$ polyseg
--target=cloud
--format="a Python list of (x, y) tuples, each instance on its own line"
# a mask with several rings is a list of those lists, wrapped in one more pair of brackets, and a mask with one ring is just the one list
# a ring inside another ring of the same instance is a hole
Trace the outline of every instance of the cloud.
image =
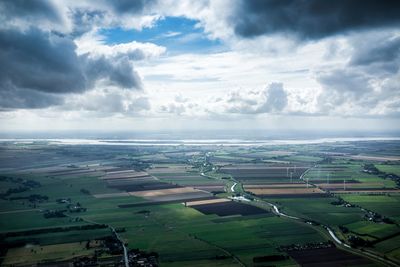
[(363, 1), (349, 0), (326, 1), (314, 0), (259, 0), (247, 1), (243, 0), (236, 7), (235, 11), (230, 17), (229, 22), (233, 27), (236, 34), (242, 37), (249, 38), (267, 34), (283, 34), (281, 33), (293, 34), (302, 39), (317, 39), (337, 34), (345, 33), (354, 30), (369, 29), (379, 27), (394, 27), (400, 25), (400, 2), (395, 0), (384, 1), (376, 0), (367, 0)]
[(220, 97), (213, 100), (214, 103), (210, 103), (210, 107), (207, 108), (209, 112), (213, 113), (228, 114), (253, 114), (276, 113), (278, 114), (283, 113), (288, 104), (288, 95), (284, 88), (282, 83), (272, 83), (260, 90), (233, 90), (225, 97)]
[(345, 69), (336, 69), (329, 71), (325, 73), (320, 73), (317, 77), (318, 82), (323, 85), (328, 87), (332, 90), (347, 96), (346, 98), (356, 99), (367, 93), (371, 92), (373, 90), (372, 86), (368, 82), (368, 77), (362, 72), (358, 72), (353, 69)]
[(126, 57), (132, 60), (136, 61), (148, 59), (156, 58), (165, 53), (166, 49), (165, 47), (159, 46), (152, 43), (143, 43), (132, 41), (127, 43), (115, 44), (110, 45), (105, 43), (102, 36), (95, 32), (90, 32), (74, 40), (78, 45), (77, 49), (77, 53), (80, 55), (84, 54), (99, 55), (103, 55), (109, 57)]
[(37, 0), (38, 1), (15, 0), (3, 0), (0, 4), (0, 10), (8, 12), (1, 13), (8, 18), (16, 18), (20, 17), (36, 19), (44, 19), (48, 20), (52, 22), (59, 22), (61, 19), (58, 12), (56, 8), (51, 1)]
[(63, 5), (67, 10), (66, 12), (73, 26), (72, 34), (76, 36), (79, 36), (85, 33), (101, 28), (121, 27), (127, 29), (133, 29), (140, 30), (146, 27), (152, 27), (161, 17), (153, 9), (157, 2), (156, 0), (137, 0), (133, 1), (127, 0), (100, 0), (95, 2), (88, 0), (84, 0), (80, 1), (72, 1), (64, 2)]
[(58, 105), (62, 104), (64, 100), (60, 95), (47, 93), (38, 91), (15, 87), (11, 84), (4, 88), (0, 88), (0, 111), (8, 111), (14, 109), (35, 109), (46, 108), (50, 106)]
[(90, 10), (83, 8), (76, 8), (70, 10), (70, 18), (73, 25), (72, 30), (70, 34), (74, 37), (79, 37), (85, 34), (94, 30), (94, 28), (98, 27), (107, 21), (107, 15), (106, 11), (102, 10)]
[(76, 47), (73, 41), (53, 34), (40, 31), (36, 29), (31, 29), (25, 32), (21, 32), (17, 30), (12, 29), (8, 30), (0, 30), (0, 60), (2, 63), (0, 66), (0, 86), (3, 90), (8, 84), (18, 88), (30, 89), (45, 92), (58, 93), (77, 92), (85, 90), (85, 79), (80, 64), (80, 60), (75, 52)]
[(364, 37), (356, 39), (353, 44), (354, 48), (354, 52), (351, 58), (349, 66), (354, 67), (360, 67), (373, 68), (380, 71), (395, 73), (399, 70), (400, 64), (400, 36), (396, 36), (392, 37), (391, 35), (383, 37), (378, 38), (374, 35), (369, 38), (364, 36)]
[(120, 58), (108, 58), (104, 56), (97, 57), (85, 57), (84, 63), (85, 63), (86, 76), (91, 83), (93, 88), (96, 82), (102, 82), (107, 85), (111, 85), (116, 86), (123, 88), (128, 88), (141, 89), (142, 87), (141, 79), (135, 70), (134, 70), (132, 65), (128, 58), (124, 57)]
[(4, 109), (21, 108), (43, 108), (62, 103), (62, 98), (59, 94), (68, 93), (77, 93), (86, 90), (86, 82), (84, 73), (82, 72), (81, 61), (75, 53), (76, 46), (71, 40), (52, 34), (40, 31), (36, 29), (30, 29), (24, 32), (14, 29), (2, 30), (0, 32), (0, 75), (0, 93), (2, 100), (0, 103), (0, 108)]
[(150, 6), (155, 4), (157, 2), (154, 0), (137, 0), (133, 1), (129, 0), (104, 0), (103, 2), (107, 5), (111, 7), (115, 13), (121, 14), (125, 14), (127, 13), (132, 15), (133, 14), (138, 14), (142, 13), (145, 9), (150, 7)]
[(128, 115), (135, 115), (140, 113), (140, 112), (149, 110), (151, 107), (149, 100), (147, 96), (130, 90), (122, 90), (116, 87), (113, 87), (105, 89), (96, 89), (80, 94), (71, 95), (65, 98), (64, 104), (58, 108), (62, 110), (72, 110), (70, 111), (78, 110), (87, 112), (91, 112), (105, 116), (117, 113)]
[[(399, 85), (400, 40), (398, 26), (399, 1), (361, 1), (273, 0), (260, 1), (200, 0), (130, 1), (126, 0), (72, 1), (39, 0), (35, 1), (5, 0), (0, 2), (0, 89), (0, 110), (44, 108), (68, 112), (110, 114), (163, 116), (167, 114), (191, 117), (211, 116), (254, 117), (281, 115), (383, 116), (400, 114)], [(182, 43), (191, 38), (207, 38), (221, 42), (221, 51), (197, 54), (194, 48), (183, 53), (166, 53), (166, 48), (150, 43), (130, 42), (111, 45), (107, 43), (114, 36), (102, 37), (103, 29), (112, 32), (114, 28), (133, 29), (138, 38), (146, 38), (146, 32), (140, 32), (145, 27), (159, 27), (160, 32), (154, 42), (173, 37)], [(178, 17), (198, 21), (193, 32), (184, 35), (155, 22), (169, 16)], [(286, 84), (274, 83), (265, 87), (265, 81), (282, 81)], [(314, 42), (298, 42), (299, 39)]]
[(177, 115), (181, 115), (185, 113), (187, 110), (186, 106), (184, 104), (178, 103), (169, 103), (165, 105), (163, 105), (160, 107), (160, 111), (163, 113), (169, 113)]
[(96, 86), (114, 86), (125, 89), (138, 90), (142, 88), (141, 78), (133, 67), (133, 62), (143, 60), (150, 57), (157, 56), (165, 50), (155, 45), (147, 44), (131, 43), (112, 46), (102, 45), (91, 51), (86, 51), (82, 54), (77, 53), (78, 48), (74, 41), (65, 36), (33, 28), (23, 31), (13, 28), (9, 29), (0, 29), (0, 76), (0, 88), (1, 94), (10, 100), (0, 102), (0, 108), (41, 108), (62, 103), (61, 94), (82, 93), (92, 89)]
[(169, 38), (181, 35), (183, 34), (180, 32), (173, 31), (169, 31), (165, 33), (160, 36), (164, 38)]
[(55, 105), (62, 106), (66, 99), (72, 94), (80, 95), (97, 88), (116, 88), (122, 90), (126, 89), (136, 91), (142, 90), (143, 86), (140, 76), (134, 68), (134, 63), (156, 57), (165, 52), (165, 48), (149, 43), (132, 42), (123, 44), (107, 45), (96, 33), (100, 26), (121, 25), (128, 26), (133, 23), (140, 28), (149, 21), (143, 13), (149, 7), (153, 5), (155, 1), (102, 1), (95, 5), (91, 1), (71, 2), (61, 2), (48, 0), (28, 1), (17, 0), (13, 1), (0, 1), (0, 63), (0, 94), (2, 98), (0, 105), (0, 110), (42, 108), (47, 108)]
[(25, 30), (33, 26), (37, 27), (42, 30), (54, 31), (68, 35), (75, 36), (79, 36), (83, 34), (94, 30), (98, 28), (120, 27), (140, 30), (144, 27), (151, 27), (161, 16), (155, 14), (153, 8), (157, 2), (156, 0), (137, 0), (133, 1), (125, 0), (100, 0), (95, 3), (89, 0), (73, 1), (41, 0), (30, 1), (28, 0), (4, 0), (0, 2), (0, 21), (2, 22), (0, 28), (5, 28), (14, 27)]
[(96, 34), (89, 33), (76, 40), (78, 45), (77, 52), (82, 59), (86, 75), (92, 87), (98, 82), (100, 82), (104, 85), (113, 85), (123, 88), (142, 89), (142, 84), (140, 76), (134, 69), (133, 62), (136, 62), (156, 58), (163, 54), (166, 50), (165, 48), (151, 43), (141, 43), (134, 41), (127, 43), (108, 45), (104, 44), (102, 38)]
[(0, 2), (0, 20), (2, 23), (1, 28), (6, 28), (11, 26), (26, 29), (33, 25), (40, 25), (42, 29), (47, 29), (60, 30), (68, 26), (68, 22), (66, 16), (65, 9), (58, 5), (53, 1), (45, 0), (28, 1), (24, 0), (4, 0)]
[[(365, 117), (378, 115), (383, 116), (388, 116), (392, 114), (394, 110), (400, 110), (399, 82), (400, 72), (393, 76), (375, 77), (363, 71), (357, 70), (349, 70), (345, 69), (336, 69), (317, 77), (322, 87), (322, 91), (318, 98), (318, 108), (321, 113), (330, 115), (349, 116), (363, 116)], [(390, 104), (390, 108), (386, 104)]]
[(259, 107), (257, 111), (262, 112), (279, 112), (283, 110), (287, 105), (288, 101), (287, 96), (287, 94), (284, 89), (282, 83), (272, 83), (268, 86), (268, 90), (265, 93), (265, 102)]
[(324, 70), (316, 73), (316, 79), (320, 84), (322, 89), (321, 93), (318, 97), (318, 107), (321, 113), (349, 116), (390, 116), (394, 114), (399, 114), (400, 106), (400, 97), (399, 93), (400, 89), (400, 38), (387, 33), (383, 36), (372, 33), (368, 35), (362, 35), (352, 38), (349, 42), (352, 46), (353, 53), (347, 63), (341, 66), (336, 67)]

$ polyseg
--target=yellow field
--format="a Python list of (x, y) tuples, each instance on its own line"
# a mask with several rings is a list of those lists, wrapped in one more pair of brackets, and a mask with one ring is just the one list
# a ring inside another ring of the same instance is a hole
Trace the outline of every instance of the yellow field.
[(218, 198), (216, 199), (203, 200), (195, 201), (186, 202), (186, 206), (194, 206), (198, 205), (209, 204), (218, 203), (227, 202), (231, 201), (231, 200), (223, 198)]
[(114, 193), (98, 194), (97, 194), (92, 195), (96, 198), (109, 198), (118, 197), (129, 196), (131, 195), (127, 192), (120, 192), (118, 193)]
[(177, 188), (165, 189), (153, 190), (141, 191), (133, 192), (129, 192), (130, 195), (132, 195), (140, 197), (151, 197), (168, 195), (172, 194), (189, 193), (196, 192), (200, 192), (200, 191), (190, 187), (185, 187), (181, 188)]

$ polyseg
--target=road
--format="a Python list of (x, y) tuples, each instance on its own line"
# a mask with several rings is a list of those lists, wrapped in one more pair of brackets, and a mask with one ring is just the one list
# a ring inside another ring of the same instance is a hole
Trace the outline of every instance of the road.
[[(125, 267), (129, 267), (129, 265), (128, 254), (127, 249), (124, 242), (120, 236), (118, 234), (115, 229), (115, 228), (108, 224), (105, 224), (115, 235), (117, 239), (118, 239), (121, 244), (123, 248), (124, 256), (124, 263)], [(82, 220), (88, 223), (95, 224), (102, 224), (88, 219), (86, 219), (81, 217)], [(70, 216), (68, 217), (75, 218), (71, 216)]]
[(277, 206), (271, 203), (265, 202), (267, 203), (273, 207), (273, 209), (277, 215), (278, 215), (289, 218), (297, 220), (301, 219), (300, 218), (293, 216), (288, 215), (281, 212), (279, 210)]
[(315, 164), (314, 166), (304, 171), (299, 178), (300, 180), (304, 180), (304, 177), (307, 173), (308, 172), (313, 168), (317, 166)]
[(124, 242), (120, 237), (116, 231), (115, 228), (109, 225), (109, 228), (112, 230), (116, 237), (120, 242), (123, 248), (124, 254), (124, 259), (125, 267), (129, 267), (129, 263), (127, 249)]
[(326, 228), (326, 229), (330, 235), (334, 240), (335, 242), (348, 248), (352, 248), (350, 246), (342, 242), (335, 234), (330, 228)]
[(234, 189), (237, 184), (236, 182), (232, 185), (231, 190), (231, 192), (235, 192), (235, 190)]

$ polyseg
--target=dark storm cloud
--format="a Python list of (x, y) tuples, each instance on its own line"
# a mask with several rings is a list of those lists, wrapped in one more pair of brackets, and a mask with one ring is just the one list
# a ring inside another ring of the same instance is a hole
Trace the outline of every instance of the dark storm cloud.
[(13, 87), (10, 83), (7, 87), (1, 88), (0, 93), (0, 111), (6, 111), (12, 109), (20, 108), (25, 109), (30, 109), (45, 108), (51, 106), (58, 105), (62, 104), (64, 100), (62, 96), (58, 94), (55, 94), (26, 89)]
[(86, 75), (91, 82), (96, 81), (100, 79), (107, 79), (109, 84), (124, 88), (136, 88), (140, 89), (142, 85), (141, 80), (139, 76), (133, 68), (133, 67), (129, 60), (129, 57), (113, 57), (112, 59), (101, 56), (96, 58), (89, 58), (85, 59), (86, 65)]
[(105, 81), (114, 86), (130, 89), (139, 89), (141, 85), (140, 78), (134, 70), (128, 58), (100, 57), (96, 59), (89, 59), (88, 55), (78, 56), (75, 51), (76, 45), (69, 38), (31, 28), (25, 31), (21, 31), (17, 29), (0, 29), (0, 95), (3, 99), (0, 103), (0, 108), (40, 108), (61, 103), (63, 94), (72, 93), (80, 93), (92, 89), (98, 80)]
[(71, 40), (48, 33), (33, 29), (23, 32), (16, 30), (10, 29), (8, 30), (0, 30), (0, 63), (0, 88), (3, 90), (10, 85), (16, 88), (21, 88), (54, 93), (78, 92), (85, 90), (85, 79), (80, 67), (80, 61), (75, 52), (76, 45)]
[(379, 72), (384, 71), (388, 72), (395, 73), (399, 70), (400, 64), (400, 37), (396, 37), (392, 38), (391, 37), (387, 38), (377, 39), (372, 40), (363, 38), (363, 40), (359, 40), (353, 45), (355, 46), (354, 53), (350, 61), (350, 67), (362, 67), (374, 69), (374, 72), (379, 71)]
[(88, 10), (83, 8), (77, 9), (71, 9), (70, 12), (70, 16), (73, 23), (73, 29), (71, 33), (71, 36), (77, 37), (82, 35), (92, 30), (95, 25), (101, 25), (102, 21), (106, 20), (106, 11), (98, 10)]
[(105, 0), (106, 4), (110, 6), (116, 13), (124, 14), (125, 13), (136, 14), (140, 13), (147, 7), (155, 3), (157, 1), (153, 0), (133, 0), (135, 1), (129, 0)]
[(400, 25), (400, 1), (396, 0), (337, 0), (333, 1), (315, 0), (254, 0), (248, 1), (242, 0), (235, 13), (231, 18), (235, 33), (243, 37), (253, 37), (265, 34), (288, 33), (304, 39), (316, 39), (353, 30)]
[(59, 13), (57, 9), (50, 1), (44, 0), (2, 0), (0, 3), (0, 12), (2, 17), (9, 18), (14, 18), (35, 19), (35, 20), (40, 19), (47, 20), (53, 22), (61, 22), (61, 18)]

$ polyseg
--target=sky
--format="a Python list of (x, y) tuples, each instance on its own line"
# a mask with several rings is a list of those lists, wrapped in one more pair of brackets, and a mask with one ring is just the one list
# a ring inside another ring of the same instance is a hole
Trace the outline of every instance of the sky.
[(71, 131), (75, 130), (108, 131), (222, 130), (303, 131), (400, 131), (400, 1), (393, 0), (197, 0), (115, 0), (81, 1), (65, 0), (0, 0), (0, 132)]

